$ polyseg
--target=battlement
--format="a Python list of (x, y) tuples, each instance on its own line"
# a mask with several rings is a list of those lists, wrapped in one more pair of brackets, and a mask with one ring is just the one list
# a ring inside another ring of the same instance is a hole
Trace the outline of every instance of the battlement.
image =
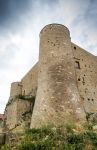
[(63, 29), (66, 31), (67, 36), (71, 36), (70, 35), (69, 29), (65, 26), (61, 24), (53, 23), (54, 24), (49, 24), (44, 27), (40, 32), (40, 38), (41, 36), (41, 35), (45, 33), (46, 32), (52, 32), (52, 30), (56, 30), (57, 34), (59, 32), (60, 35), (60, 31), (57, 29), (60, 27), (62, 33)]
[(22, 86), (21, 82), (14, 82), (11, 84), (10, 97), (11, 98), (12, 98), (18, 95), (21, 95), (22, 93)]

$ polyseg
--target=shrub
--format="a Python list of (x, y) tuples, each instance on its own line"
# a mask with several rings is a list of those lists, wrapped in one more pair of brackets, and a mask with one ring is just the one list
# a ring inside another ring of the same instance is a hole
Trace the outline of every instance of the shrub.
[[(86, 149), (96, 150), (97, 148), (97, 133), (96, 133), (91, 130), (87, 130), (83, 132), (78, 133), (73, 131), (72, 128), (74, 129), (74, 126), (66, 125), (66, 128), (62, 127), (45, 126), (41, 128), (35, 129), (35, 128), (27, 130), (26, 131), (23, 138), (20, 142), (18, 146), (16, 146), (16, 149), (11, 149), (14, 150), (88, 150)], [(10, 149), (10, 147), (5, 147), (5, 149), (4, 148), (0, 150), (11, 150)]]
[(9, 145), (6, 145), (2, 146), (1, 150), (12, 150), (10, 146)]

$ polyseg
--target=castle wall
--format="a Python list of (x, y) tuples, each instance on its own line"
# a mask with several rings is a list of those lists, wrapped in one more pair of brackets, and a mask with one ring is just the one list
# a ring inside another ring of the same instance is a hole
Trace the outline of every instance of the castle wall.
[(71, 121), (75, 121), (76, 122), (85, 120), (85, 112), (93, 113), (97, 113), (97, 57), (94, 56), (86, 51), (75, 44), (71, 43), (70, 35), (69, 31), (65, 26), (57, 24), (51, 24), (44, 27), (40, 34), (40, 47), (39, 62), (22, 78), (21, 82), (15, 82), (11, 84), (10, 100), (10, 104), (6, 108), (7, 121), (6, 123), (9, 129), (13, 128), (19, 123), (23, 121), (23, 115), (30, 111), (33, 107), (31, 103), (25, 100), (14, 98), (18, 95), (32, 96), (36, 96), (35, 104), (34, 109), (32, 116), (31, 123), (31, 128), (40, 126), (48, 123), (57, 125), (60, 124), (67, 123)]
[(96, 112), (97, 114), (97, 91), (96, 93), (97, 89), (97, 57), (87, 52), (83, 49), (76, 45), (72, 43), (72, 48), (74, 55), (75, 64), (76, 72), (76, 77), (78, 88), (81, 98), (81, 102), (83, 103), (85, 111), (88, 112)]
[(21, 82), (14, 82), (11, 84), (10, 97), (10, 98), (14, 98), (15, 96), (23, 94), (22, 93), (22, 87)]
[(31, 103), (30, 101), (23, 99), (18, 99), (17, 96), (21, 95), (36, 96), (37, 84), (37, 78), (38, 72), (37, 74), (38, 68), (38, 64), (37, 64), (22, 78), (21, 82), (13, 82), (11, 85), (10, 96), (8, 104), (6, 107), (6, 118), (7, 116), (6, 124), (9, 129), (11, 129), (15, 127), (23, 122), (23, 118), (25, 122), (26, 120), (27, 122), (27, 116), (28, 118), (28, 123), (30, 118), (31, 120), (31, 112), (33, 109), (34, 102)]
[(14, 128), (17, 123), (18, 119), (17, 121), (17, 101), (15, 101), (13, 102), (6, 107), (6, 125), (8, 129), (10, 129)]
[[(32, 105), (30, 101), (19, 99), (17, 105), (17, 115), (18, 123), (20, 123), (20, 124), (25, 121), (29, 121), (29, 119), (31, 120), (31, 115)], [(21, 110), (21, 108), (22, 108), (22, 109)], [(29, 117), (30, 117), (30, 118), (29, 118)]]
[(38, 85), (38, 89), (35, 104), (31, 122), (31, 128), (34, 127), (38, 127), (42, 125), (50, 123), (51, 124), (56, 124), (56, 125), (65, 123), (74, 120), (78, 121), (83, 118), (84, 114), (84, 112), (81, 106), (80, 102), (80, 98), (77, 87), (76, 80), (73, 55), (71, 47), (71, 43), (70, 38), (69, 31), (65, 26), (57, 24), (51, 24), (53, 25), (49, 25), (44, 28), (43, 29), (40, 34), (40, 47), (39, 62), (38, 66), (39, 68)]
[[(28, 119), (29, 122), (29, 120), (31, 117), (31, 111), (32, 107), (31, 102), (27, 101), (29, 100), (17, 99), (17, 98), (12, 102), (10, 102), (12, 103), (8, 105), (6, 109), (6, 118), (7, 116), (6, 124), (8, 129), (12, 129), (20, 125), (25, 121), (27, 121), (26, 119)], [(30, 118), (29, 117), (30, 114)], [(26, 118), (27, 117), (29, 118)]]
[(23, 77), (21, 81), (22, 85), (22, 94), (25, 95), (31, 95), (35, 96), (36, 95), (37, 87), (37, 83), (38, 69), (38, 62), (27, 74)]

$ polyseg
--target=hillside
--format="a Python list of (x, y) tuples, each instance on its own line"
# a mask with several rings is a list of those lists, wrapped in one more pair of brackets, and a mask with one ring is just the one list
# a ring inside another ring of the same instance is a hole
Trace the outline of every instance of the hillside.
[(2, 150), (97, 150), (97, 133), (95, 129), (95, 125), (94, 127), (93, 124), (88, 123), (83, 126), (84, 127), (80, 126), (76, 126), (73, 124), (68, 124), (65, 126), (53, 127), (55, 126), (45, 126), (41, 128), (35, 129), (34, 128), (32, 129), (26, 130), (25, 133), (20, 136), (17, 136), (17, 139), (16, 139), (12, 141), (8, 144), (4, 145), (1, 149)]

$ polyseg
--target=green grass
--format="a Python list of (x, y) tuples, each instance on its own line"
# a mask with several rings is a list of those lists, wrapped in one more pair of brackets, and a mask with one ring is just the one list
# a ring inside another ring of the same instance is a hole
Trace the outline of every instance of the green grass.
[(66, 125), (65, 127), (63, 126), (57, 127), (49, 126), (45, 126), (41, 128), (35, 129), (35, 128), (27, 130), (26, 131), (24, 135), (24, 138), (19, 142), (15, 145), (17, 147), (11, 148), (6, 146), (1, 149), (2, 150), (97, 150), (97, 133), (96, 133), (91, 130), (85, 130), (82, 132), (77, 133), (72, 130), (76, 127), (74, 126)]
[(5, 146), (2, 146), (1, 150), (12, 150), (11, 146), (7, 145), (3, 145)]

